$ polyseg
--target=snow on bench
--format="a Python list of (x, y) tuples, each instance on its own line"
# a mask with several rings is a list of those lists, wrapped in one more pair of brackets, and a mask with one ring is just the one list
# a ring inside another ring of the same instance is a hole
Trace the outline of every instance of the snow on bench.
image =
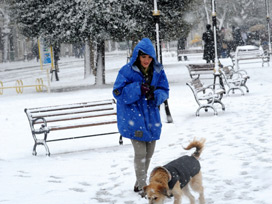
[(213, 110), (214, 112), (214, 116), (218, 114), (217, 110), (215, 106), (214, 107), (215, 103), (219, 103), (221, 105), (223, 112), (225, 109), (225, 107), (221, 100), (222, 96), (225, 92), (224, 88), (219, 84), (215, 84), (205, 85), (201, 82), (199, 78), (195, 78), (197, 79), (192, 79), (191, 81), (186, 83), (186, 85), (190, 87), (191, 90), (194, 95), (196, 101), (199, 106), (197, 110), (196, 111), (196, 116), (199, 116), (200, 109), (204, 109), (207, 113), (209, 108)]
[(236, 89), (240, 91), (243, 96), (244, 94), (244, 92), (242, 88), (244, 88), (248, 94), (249, 90), (246, 84), (248, 79), (251, 79), (245, 70), (239, 70), (235, 71), (232, 67), (233, 66), (227, 66), (225, 67), (224, 67), (219, 70), (223, 78), (225, 83), (228, 88), (227, 95), (232, 91), (232, 94), (234, 94)]
[(204, 74), (208, 74), (210, 75), (214, 73), (214, 64), (210, 63), (208, 63), (203, 64), (189, 64), (185, 66), (188, 68), (189, 74), (191, 78), (199, 78), (200, 76), (200, 75)]
[(230, 56), (234, 67), (235, 66), (236, 66), (236, 70), (238, 70), (240, 61), (244, 61), (260, 59), (262, 62), (262, 68), (264, 65), (264, 63), (268, 63), (269, 65), (270, 57), (268, 54), (265, 54), (264, 50), (260, 47), (255, 46), (251, 45), (247, 45), (245, 46), (238, 46), (236, 49), (235, 53), (231, 53)]

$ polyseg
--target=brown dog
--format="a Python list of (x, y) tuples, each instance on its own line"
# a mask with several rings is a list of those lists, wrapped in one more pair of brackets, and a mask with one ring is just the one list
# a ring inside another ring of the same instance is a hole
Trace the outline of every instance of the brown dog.
[(163, 204), (166, 197), (174, 196), (174, 204), (180, 204), (182, 195), (186, 195), (189, 199), (191, 204), (195, 204), (195, 200), (194, 196), (190, 193), (189, 184), (193, 190), (199, 193), (199, 204), (205, 204), (204, 193), (204, 189), (202, 185), (202, 175), (200, 169), (200, 164), (198, 160), (202, 151), (204, 147), (205, 139), (198, 140), (200, 141), (195, 140), (190, 143), (184, 150), (189, 150), (196, 147), (196, 151), (190, 156), (183, 156), (165, 165), (166, 166), (157, 167), (153, 170), (150, 176), (150, 184), (144, 187), (144, 191), (146, 194), (150, 204)]

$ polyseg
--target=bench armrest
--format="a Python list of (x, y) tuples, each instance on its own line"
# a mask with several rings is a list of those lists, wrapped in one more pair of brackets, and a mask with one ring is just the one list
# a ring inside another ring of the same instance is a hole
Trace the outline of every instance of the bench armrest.
[[(34, 118), (36, 119), (32, 120), (32, 126), (31, 128), (33, 133), (37, 134), (48, 133), (50, 132), (50, 130), (47, 126), (47, 121), (42, 117), (37, 117), (39, 118)], [(36, 130), (34, 126), (38, 124), (35, 123), (39, 122), (37, 123), (40, 124), (41, 124), (39, 128), (37, 129)], [(39, 121), (42, 120), (42, 122)]]

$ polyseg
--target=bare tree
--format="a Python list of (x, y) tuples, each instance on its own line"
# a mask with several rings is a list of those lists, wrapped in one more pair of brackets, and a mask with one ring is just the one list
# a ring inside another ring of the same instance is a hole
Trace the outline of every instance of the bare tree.
[(0, 13), (2, 14), (4, 22), (3, 28), (3, 32), (2, 30), (4, 37), (4, 54), (3, 61), (6, 62), (8, 61), (8, 54), (9, 38), (10, 31), (9, 27), (10, 19), (9, 14), (8, 14), (6, 9), (4, 8), (5, 9), (0, 8)]
[(204, 0), (204, 7), (207, 21), (207, 24), (210, 24), (210, 16), (211, 16), (209, 12), (210, 8), (209, 10), (207, 3), (207, 0)]

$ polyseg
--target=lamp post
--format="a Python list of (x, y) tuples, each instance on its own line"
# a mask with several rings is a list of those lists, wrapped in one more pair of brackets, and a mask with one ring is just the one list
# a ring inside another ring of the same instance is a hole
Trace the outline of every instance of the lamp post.
[[(158, 63), (159, 61), (162, 65), (162, 59), (160, 46), (159, 29), (159, 23), (160, 11), (158, 9), (157, 4), (157, 0), (154, 0), (154, 6), (153, 15), (156, 26), (156, 52)], [(170, 110), (167, 99), (166, 101), (165, 99), (164, 104), (165, 110), (167, 118), (167, 122), (169, 123), (172, 123), (173, 121), (170, 111)]]
[(155, 21), (156, 27), (156, 48), (157, 58), (160, 63), (162, 63), (160, 48), (160, 44), (159, 31), (159, 22), (160, 12), (157, 7), (157, 0), (154, 0), (154, 7), (153, 16)]
[(212, 2), (212, 21), (213, 27), (214, 41), (215, 57), (215, 64), (214, 73), (215, 75), (219, 75), (219, 63), (217, 49), (217, 37), (216, 22), (217, 24), (216, 19), (216, 15), (215, 0), (211, 0)]
[(269, 0), (268, 1), (266, 0), (265, 0), (266, 12), (267, 16), (266, 18), (267, 22), (268, 36), (268, 41), (269, 55), (270, 57), (271, 51), (271, 41), (270, 26), (270, 22), (269, 9)]
[[(216, 23), (217, 25), (216, 18), (216, 7), (215, 0), (211, 0), (212, 10), (212, 22), (213, 26), (214, 42), (215, 55), (214, 72), (214, 83), (213, 88), (215, 89), (216, 84), (216, 80), (217, 78), (219, 79), (219, 83), (222, 87), (225, 90), (222, 78), (221, 79), (221, 75), (219, 71), (219, 62), (217, 48), (217, 34)], [(223, 96), (223, 94), (221, 94), (221, 99)]]

